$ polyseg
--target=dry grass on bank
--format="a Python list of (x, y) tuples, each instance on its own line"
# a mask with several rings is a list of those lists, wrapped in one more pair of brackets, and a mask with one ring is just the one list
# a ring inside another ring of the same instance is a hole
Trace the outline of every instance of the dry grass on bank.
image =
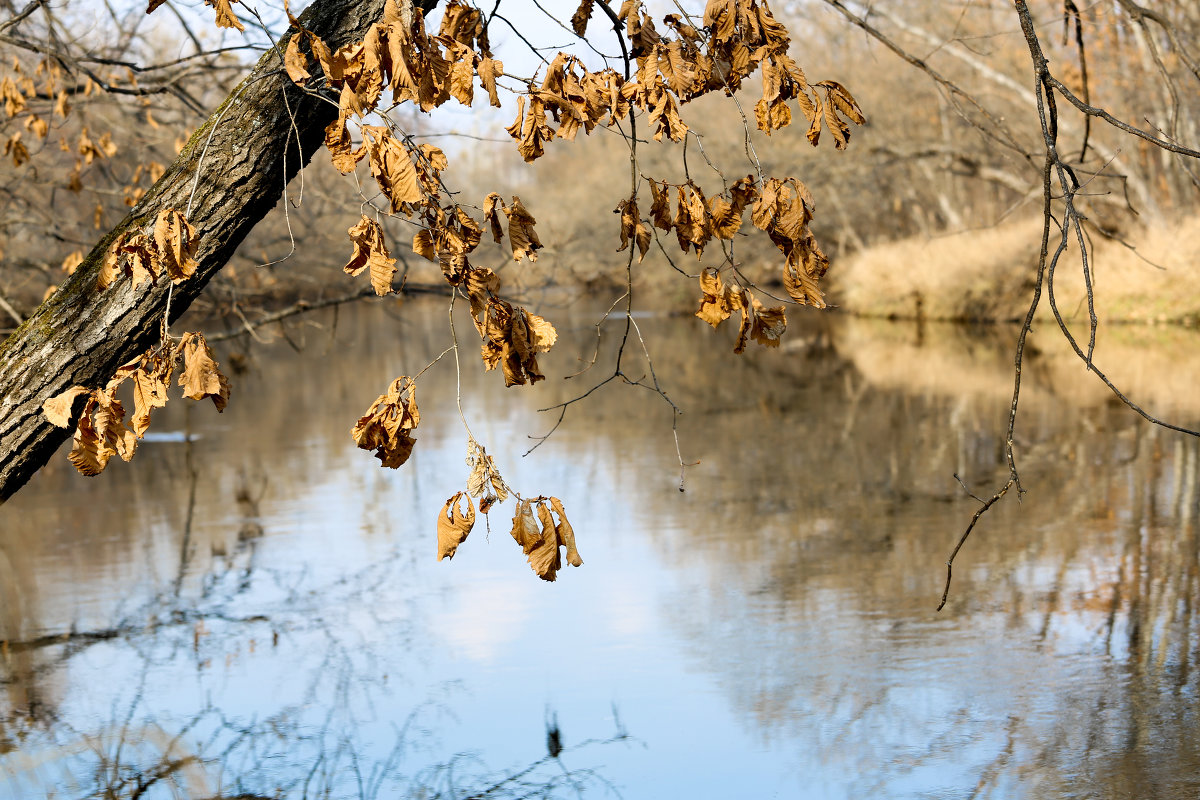
[[(866, 316), (944, 320), (1013, 321), (1023, 318), (1030, 300), (1040, 241), (1040, 220), (1029, 220), (988, 229), (923, 239), (910, 239), (870, 248), (836, 263), (829, 273), (830, 300), (852, 313)], [(1160, 322), (1194, 324), (1200, 320), (1200, 217), (1172, 225), (1135, 231), (1125, 244), (1093, 236), (1093, 271), (1097, 316), (1104, 322)], [(1067, 319), (1087, 322), (1084, 287), (1077, 248), (1071, 248), (1062, 258), (1054, 286), (1059, 308)]]
[[(1013, 391), (1013, 355), (1017, 331), (1016, 325), (973, 327), (940, 323), (921, 325), (896, 325), (878, 320), (843, 317), (836, 324), (834, 340), (838, 353), (854, 364), (856, 372), (872, 386), (918, 394), (951, 397), (983, 396), (1005, 403)], [(1200, 373), (1200, 333), (1178, 327), (1116, 326), (1100, 327), (1094, 363), (1147, 412), (1171, 421), (1189, 424), (1200, 416), (1200, 395), (1194, 392), (1195, 376)], [(1114, 402), (1113, 395), (1073, 352), (1051, 321), (1035, 325), (1023, 370), (1022, 405), (1029, 413), (1053, 404), (1079, 409), (1093, 408)]]

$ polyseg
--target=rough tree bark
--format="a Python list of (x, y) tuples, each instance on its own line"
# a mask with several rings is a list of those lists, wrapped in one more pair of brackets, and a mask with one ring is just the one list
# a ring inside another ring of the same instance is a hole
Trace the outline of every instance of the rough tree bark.
[[(198, 268), (191, 278), (174, 287), (169, 304), (170, 320), (178, 318), (209, 281), (225, 265), (243, 239), (280, 198), (286, 185), (322, 144), (324, 128), (336, 117), (336, 104), (315, 98), (294, 86), (283, 71), (280, 55), (294, 29), (279, 40), (279, 51), (270, 50), (193, 137), (170, 168), (126, 218), (97, 244), (71, 278), (0, 346), (0, 503), (7, 499), (50, 459), (71, 432), (51, 425), (40, 409), (44, 401), (74, 385), (100, 387), (125, 363), (157, 342), (168, 303), (166, 281), (133, 289), (125, 279), (101, 292), (96, 287), (97, 275), (109, 244), (122, 233), (151, 224), (161, 208), (191, 209), (187, 216), (199, 234)], [(317, 0), (300, 21), (334, 48), (361, 38), (382, 13), (384, 0)]]

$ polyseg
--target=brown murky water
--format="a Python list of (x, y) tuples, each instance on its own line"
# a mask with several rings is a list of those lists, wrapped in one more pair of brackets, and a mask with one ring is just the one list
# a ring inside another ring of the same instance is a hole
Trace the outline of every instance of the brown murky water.
[[(1145, 424), (1105, 396), (1047, 332), (1038, 334), (1017, 438), (1026, 496), (989, 516), (961, 555), (949, 607), (935, 614), (947, 551), (975, 509), (953, 475), (982, 495), (1004, 478), (1003, 425), (1011, 383), (1010, 332), (870, 323), (812, 314), (795, 323), (786, 348), (733, 356), (731, 342), (692, 318), (637, 318), (660, 382), (684, 412), (678, 427), (688, 490), (681, 495), (670, 405), (644, 389), (611, 383), (569, 410), (560, 428), (526, 459), (521, 456), (558, 418), (535, 410), (574, 397), (609, 375), (621, 323), (608, 324), (597, 367), (566, 382), (595, 349), (594, 310), (546, 307), (562, 338), (543, 362), (546, 383), (504, 390), (498, 374), (481, 375), (472, 342), (464, 346), (463, 409), (474, 433), (518, 492), (562, 497), (587, 562), (548, 585), (535, 579), (508, 535), (510, 505), (493, 512), (491, 536), (480, 525), (452, 562), (435, 563), (435, 514), (467, 478), (451, 355), (422, 375), (417, 388), (422, 417), (414, 459), (393, 473), (353, 446), (348, 429), (395, 375), (418, 371), (449, 344), (443, 301), (355, 309), (289, 326), (287, 343), (233, 345), (248, 363), (225, 414), (173, 399), (132, 464), (115, 463), (97, 480), (74, 475), (63, 453), (0, 513), (0, 797), (268, 797), (521, 796), (544, 786), (563, 796), (694, 797), (1188, 797), (1200, 790), (1196, 598), (1200, 598), (1198, 442)], [(1097, 358), (1151, 410), (1193, 427), (1200, 421), (1198, 337), (1185, 331), (1110, 329)], [(545, 758), (547, 721), (558, 720), (567, 747), (559, 762)], [(631, 350), (626, 374), (642, 376), (646, 361)]]

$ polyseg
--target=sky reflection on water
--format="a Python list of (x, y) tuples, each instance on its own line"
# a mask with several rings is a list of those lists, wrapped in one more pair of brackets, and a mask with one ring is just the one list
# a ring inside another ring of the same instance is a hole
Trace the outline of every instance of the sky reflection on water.
[[(594, 314), (548, 309), (563, 338), (543, 364), (547, 383), (508, 390), (466, 358), (462, 402), (473, 432), (519, 492), (562, 497), (586, 563), (547, 585), (533, 576), (508, 534), (511, 505), (494, 510), (490, 537), (481, 521), (452, 562), (434, 562), (436, 511), (465, 481), (465, 436), (455, 408), (454, 369), (445, 361), (422, 376), (416, 395), (423, 415), (413, 459), (397, 472), (383, 470), (348, 437), (353, 422), (396, 374), (413, 374), (446, 346), (442, 304), (410, 303), (394, 319), (375, 307), (342, 312), (333, 346), (326, 331), (308, 327), (305, 351), (256, 346), (225, 415), (173, 399), (134, 461), (84, 480), (60, 457), (0, 511), (0, 639), (10, 642), (0, 673), (0, 797), (94, 786), (95, 742), (122, 730), (151, 748), (157, 737), (205, 758), (174, 776), (194, 797), (246, 791), (302, 797), (303, 777), (320, 762), (338, 796), (359, 797), (350, 757), (379, 766), (400, 741), (406, 748), (378, 797), (480, 785), (543, 757), (547, 713), (556, 713), (569, 745), (627, 730), (633, 739), (567, 752), (567, 767), (596, 769), (586, 795), (732, 797), (1124, 796), (1132, 787), (1154, 786), (1160, 795), (1194, 794), (1199, 771), (1196, 708), (1197, 443), (1145, 426), (1089, 389), (1049, 343), (1029, 368), (1030, 391), (1018, 433), (1026, 499), (997, 509), (962, 555), (949, 608), (935, 615), (946, 551), (975, 508), (953, 479), (954, 472), (980, 493), (1000, 481), (1009, 353), (1002, 332), (884, 326), (825, 316), (794, 324), (792, 348), (737, 357), (697, 319), (639, 319), (664, 387), (685, 411), (679, 426), (688, 490), (681, 495), (669, 406), (646, 391), (614, 386), (571, 410), (560, 430), (528, 458), (519, 457), (554, 421), (535, 412), (593, 385), (555, 379), (592, 355)], [(1137, 384), (1184, 425), (1200, 417), (1170, 386), (1175, 374)]]

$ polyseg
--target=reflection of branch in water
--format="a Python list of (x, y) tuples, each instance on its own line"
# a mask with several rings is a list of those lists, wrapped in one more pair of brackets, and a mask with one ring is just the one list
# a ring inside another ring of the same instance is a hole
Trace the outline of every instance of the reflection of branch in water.
[[(343, 304), (377, 296), (375, 290), (369, 286), (358, 291), (337, 297), (311, 301), (301, 300), (288, 307), (265, 315), (254, 321), (248, 320), (239, 312), (243, 325), (205, 337), (207, 341), (212, 342), (227, 340), (248, 334), (261, 342), (256, 332), (258, 328), (295, 316), (324, 308), (335, 307)], [(425, 284), (407, 283), (403, 290), (403, 294), (427, 294), (444, 295), (450, 292), (450, 287), (434, 284)]]

